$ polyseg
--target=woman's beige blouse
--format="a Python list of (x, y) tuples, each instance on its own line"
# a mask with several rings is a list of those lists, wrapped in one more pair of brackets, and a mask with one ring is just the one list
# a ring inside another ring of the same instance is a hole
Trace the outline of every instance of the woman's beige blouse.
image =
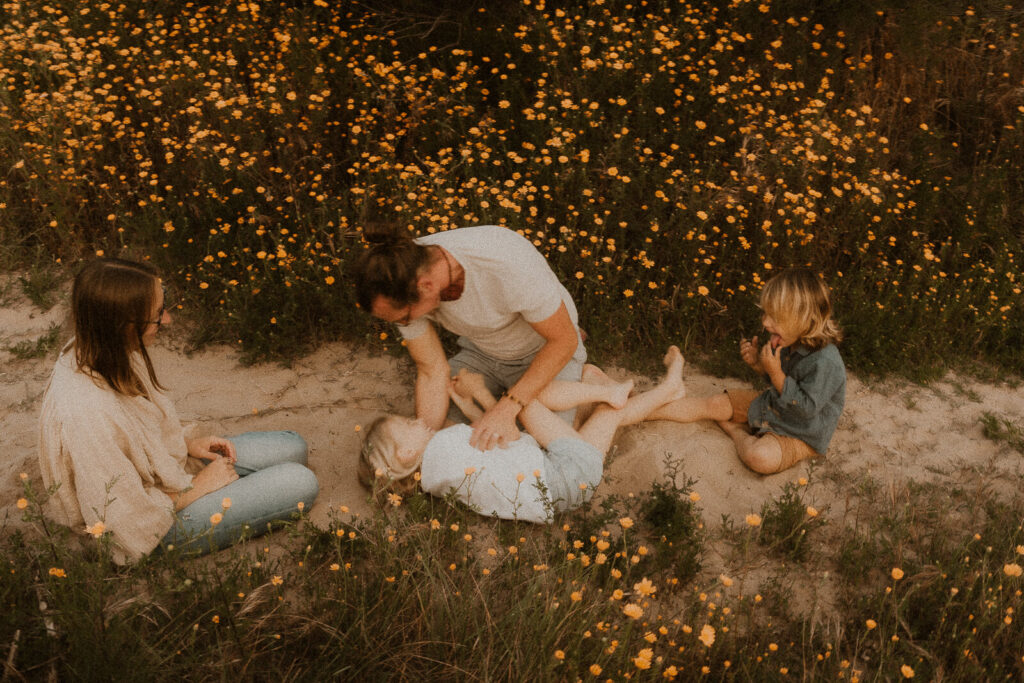
[(58, 486), (48, 503), (47, 515), (80, 533), (100, 521), (112, 535), (115, 562), (131, 561), (151, 552), (173, 524), (174, 510), (168, 492), (180, 492), (192, 485), (192, 476), (186, 468), (188, 457), (183, 429), (171, 400), (152, 385), (140, 355), (135, 356), (135, 367), (152, 400), (141, 397), (127, 397), (113, 391), (102, 378), (94, 378), (77, 368), (73, 346), (69, 344), (58, 359), (43, 399), (39, 427), (39, 462), (45, 486)]

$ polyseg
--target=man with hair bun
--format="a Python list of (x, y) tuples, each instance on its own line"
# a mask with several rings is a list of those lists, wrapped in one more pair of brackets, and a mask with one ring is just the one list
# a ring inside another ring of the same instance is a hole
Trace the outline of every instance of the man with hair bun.
[[(397, 324), (417, 369), (415, 396), (417, 416), (433, 429), (441, 428), (448, 413), (448, 380), (462, 368), (484, 375), (488, 389), (502, 398), (475, 423), (470, 443), (483, 451), (502, 446), (520, 437), (515, 417), (553, 378), (579, 382), (586, 354), (573, 301), (544, 258), (525, 237), (501, 226), (475, 226), (437, 233), (414, 239), (404, 230), (365, 229), (364, 236), (369, 245), (353, 269), (358, 304), (380, 319)], [(459, 351), (450, 361), (445, 356), (435, 323), (457, 335)], [(572, 412), (561, 415), (571, 421)]]

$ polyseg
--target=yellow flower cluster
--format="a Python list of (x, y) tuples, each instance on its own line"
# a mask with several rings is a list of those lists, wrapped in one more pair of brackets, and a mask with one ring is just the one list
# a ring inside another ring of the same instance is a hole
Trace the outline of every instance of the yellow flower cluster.
[[(934, 156), (966, 154), (926, 100), (941, 95), (934, 83), (908, 84), (898, 58), (870, 43), (851, 50), (851, 36), (804, 16), (790, 16), (770, 2), (699, 3), (684, 1), (657, 7), (644, 3), (627, 11), (597, 1), (570, 10), (523, 2), (513, 24), (496, 26), (487, 7), (475, 12), (491, 34), (449, 46), (417, 42), (377, 14), (341, 3), (142, 4), (5, 3), (0, 52), (0, 144), (11, 161), (0, 186), (0, 226), (20, 225), (42, 243), (109, 250), (163, 244), (194, 297), (206, 303), (238, 337), (303, 338), (335, 316), (332, 299), (349, 297), (343, 264), (362, 249), (358, 234), (367, 220), (399, 223), (419, 235), (481, 222), (507, 225), (531, 239), (572, 286), (581, 309), (599, 318), (608, 295), (622, 300), (608, 329), (649, 328), (750, 297), (779, 266), (811, 262), (859, 303), (853, 315), (869, 326), (874, 315), (976, 324), (998, 336), (1019, 318), (1021, 272), (1015, 241), (988, 238), (977, 231), (992, 211), (975, 200), (947, 213), (959, 189)], [(1008, 104), (1019, 83), (1020, 35), (984, 30), (989, 81)], [(1024, 108), (1007, 105), (990, 112), (997, 131), (974, 153), (1007, 160), (1006, 173), (1020, 171)], [(960, 20), (938, 20), (938, 34)]]

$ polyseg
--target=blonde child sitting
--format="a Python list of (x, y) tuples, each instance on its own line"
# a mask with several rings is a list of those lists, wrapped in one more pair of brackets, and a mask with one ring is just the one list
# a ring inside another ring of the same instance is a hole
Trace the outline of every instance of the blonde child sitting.
[(841, 330), (833, 319), (828, 287), (816, 274), (806, 268), (794, 268), (783, 272), (768, 281), (761, 292), (760, 307), (763, 312), (763, 325), (770, 338), (761, 346), (757, 337), (740, 340), (740, 353), (746, 363), (769, 380), (771, 386), (765, 391), (735, 390), (705, 398), (684, 397), (659, 409), (648, 418), (690, 422), (703, 419), (715, 420), (734, 441), (740, 458), (748, 468), (762, 474), (780, 472), (807, 458), (824, 454), (833, 435), (844, 405), (846, 377), (845, 368), (836, 345), (842, 338)]
[[(418, 486), (433, 496), (450, 494), (483, 515), (541, 523), (551, 522), (552, 513), (585, 504), (602, 478), (604, 459), (618, 427), (643, 421), (653, 410), (684, 395), (682, 377), (683, 357), (674, 345), (665, 356), (667, 375), (653, 390), (631, 397), (632, 382), (614, 383), (595, 366), (585, 366), (582, 382), (553, 381), (518, 414), (526, 433), (506, 448), (483, 451), (470, 446), (471, 425), (457, 424), (435, 432), (419, 420), (398, 416), (381, 417), (367, 431), (359, 463), (359, 479), (377, 494), (409, 494)], [(450, 395), (468, 417), (474, 420), (496, 402), (479, 375), (463, 370), (452, 382)], [(597, 406), (576, 431), (553, 413), (596, 402)]]

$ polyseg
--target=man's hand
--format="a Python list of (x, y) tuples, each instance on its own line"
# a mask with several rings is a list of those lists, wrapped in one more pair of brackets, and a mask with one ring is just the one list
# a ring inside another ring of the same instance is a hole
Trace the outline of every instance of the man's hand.
[(480, 450), (487, 451), (497, 447), (505, 448), (512, 442), (520, 438), (520, 432), (517, 427), (515, 420), (520, 408), (516, 403), (505, 397), (492, 407), (478, 420), (474, 423), (470, 441), (471, 446)]
[(235, 449), (231, 441), (222, 437), (214, 436), (207, 436), (186, 441), (188, 454), (193, 457), (210, 461), (214, 461), (222, 457), (226, 459), (233, 465), (236, 461), (236, 454)]

